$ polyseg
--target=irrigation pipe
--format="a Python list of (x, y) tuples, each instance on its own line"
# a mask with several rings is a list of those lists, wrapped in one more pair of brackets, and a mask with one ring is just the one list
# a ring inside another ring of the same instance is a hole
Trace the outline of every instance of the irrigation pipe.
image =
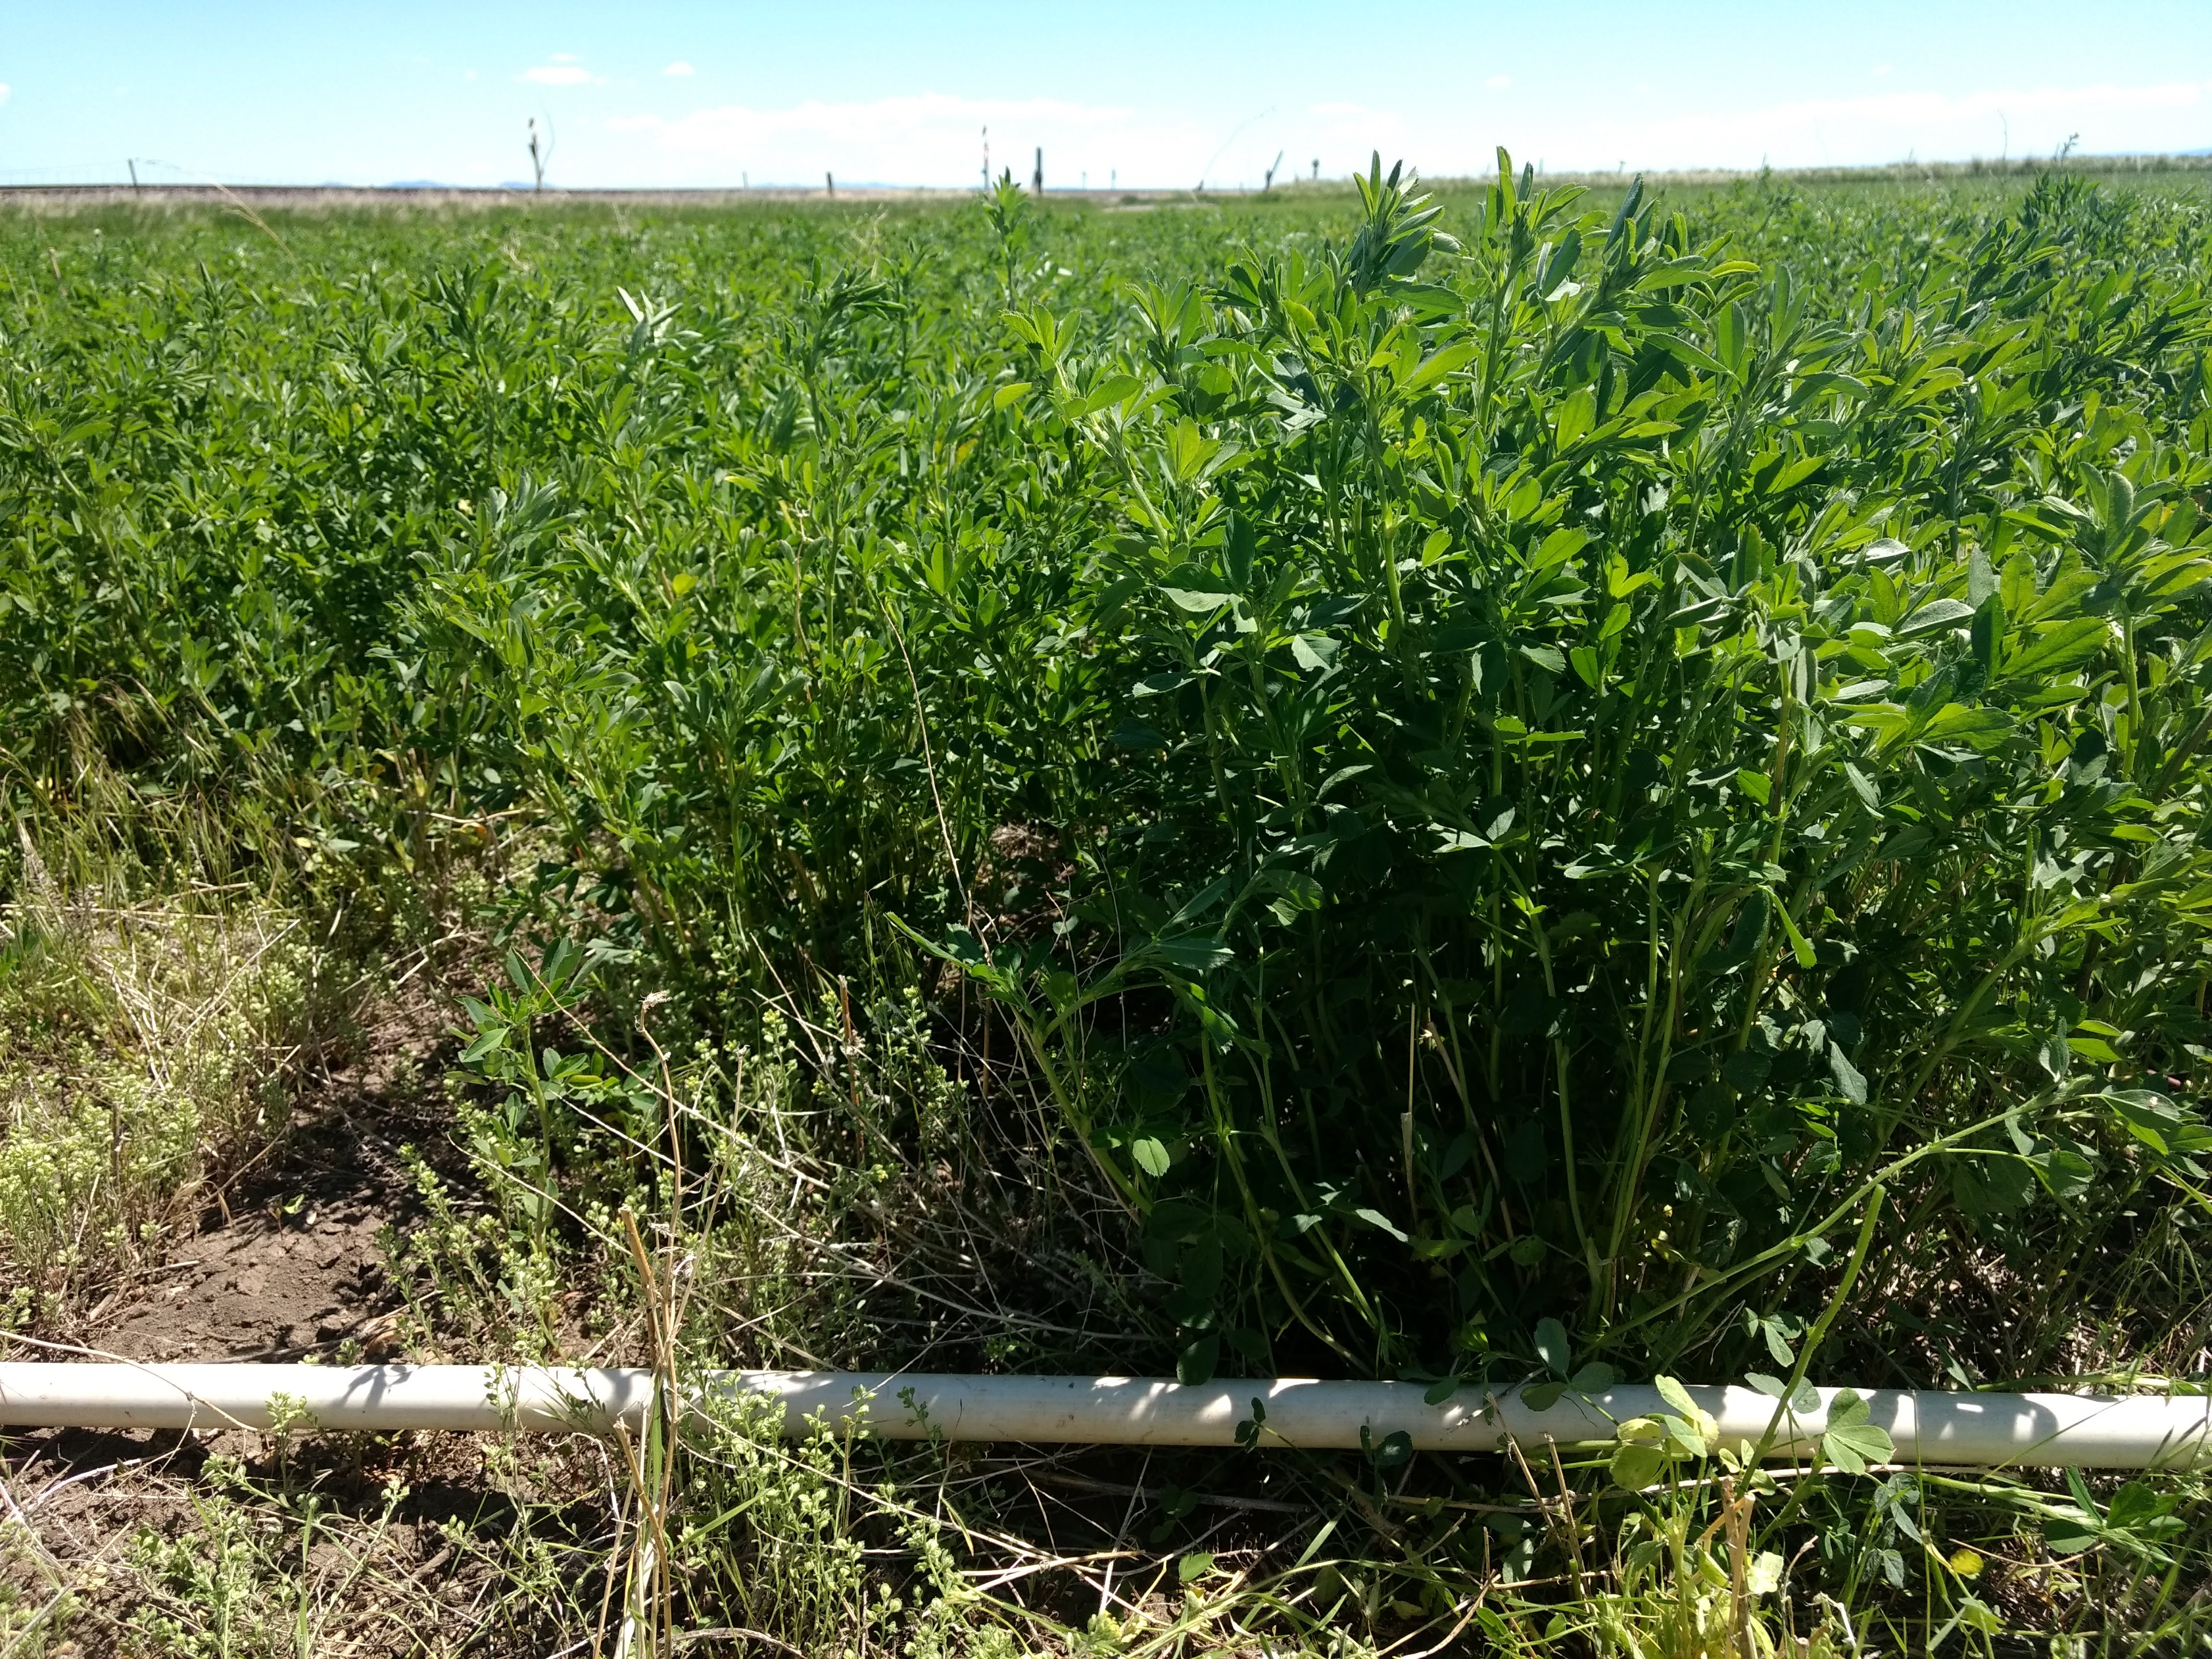
[[(1346, 1449), (1402, 1431), (1418, 1450), (1475, 1453), (1501, 1450), (1505, 1442), (1600, 1447), (1614, 1440), (1618, 1423), (1669, 1409), (1652, 1386), (1620, 1385), (1534, 1407), (1516, 1389), (1490, 1395), (1468, 1387), (1442, 1406), (1427, 1405), (1420, 1384), (1281, 1379), (1224, 1381), (1192, 1388), (1158, 1379), (729, 1370), (707, 1374), (693, 1395), (755, 1396), (781, 1403), (783, 1431), (863, 1425), (878, 1439), (1231, 1447), (1261, 1402), (1260, 1445)], [(178, 1364), (0, 1363), (0, 1426), (288, 1431), (610, 1431), (617, 1421), (636, 1431), (653, 1401), (654, 1373), (638, 1368), (514, 1368), (443, 1365)], [(2212, 1467), (2212, 1395), (2093, 1395), (1870, 1390), (1870, 1421), (1889, 1431), (1899, 1463), (2132, 1468)], [(1692, 1386), (1689, 1395), (1717, 1421), (1721, 1444), (1759, 1443), (1773, 1418), (1774, 1401), (1748, 1388)], [(1820, 1389), (1820, 1410), (1785, 1418), (1769, 1449), (1778, 1460), (1813, 1456), (1836, 1389)]]

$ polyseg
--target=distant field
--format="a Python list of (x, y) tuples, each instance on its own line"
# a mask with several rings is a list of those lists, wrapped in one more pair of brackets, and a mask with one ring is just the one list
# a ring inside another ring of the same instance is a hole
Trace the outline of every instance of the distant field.
[[(88, 184), (0, 186), (0, 204), (33, 213), (72, 212), (105, 206), (214, 207), (238, 204), (255, 210), (561, 207), (581, 204), (648, 209), (781, 204), (805, 201), (959, 204), (975, 192), (827, 179), (824, 183), (666, 189), (471, 188), (431, 184), (392, 186)], [(2142, 188), (2202, 184), (2212, 172), (2212, 153), (2193, 155), (2089, 156), (2056, 161), (2047, 159), (1897, 163), (1887, 167), (1810, 168), (1755, 173), (1707, 169), (1639, 174), (1654, 191), (1687, 192), (1753, 185), (1788, 188), (1954, 185), (1975, 181), (2009, 191), (2045, 174)], [(1121, 190), (1051, 184), (1044, 202), (1101, 209), (1172, 201), (1307, 204), (1316, 198), (1356, 196), (1352, 179), (1291, 179), (1264, 192), (1208, 186)], [(1626, 188), (1631, 176), (1625, 165), (1614, 173), (1538, 173), (1543, 186), (1579, 185), (1598, 191)], [(1487, 179), (1445, 177), (1427, 179), (1429, 191), (1443, 198), (1488, 189)]]
[[(258, 1352), (918, 1369), (1407, 1376), (1451, 1390), (1632, 1377), (1921, 1387), (2208, 1385), (2205, 1072), (2212, 966), (2212, 210), (2201, 160), (1825, 175), (1307, 184), (1271, 195), (567, 200), (0, 198), (0, 1299), (15, 1332), (147, 1358)], [(2006, 1651), (2191, 1651), (2210, 1634), (2203, 1481), (1975, 1478), (1840, 1463), (1770, 1480), (1679, 1431), (1620, 1466), (1252, 1453), (1225, 1459), (772, 1443), (740, 1422), (617, 1474), (597, 1451), (247, 1441), (151, 1450), (26, 1441), (24, 1469), (155, 1458), (58, 1509), (106, 1564), (27, 1527), (0, 1541), (26, 1641), (176, 1654), (331, 1648), (552, 1653), (632, 1611), (644, 1632), (755, 1631), (787, 1652), (1445, 1652)]]

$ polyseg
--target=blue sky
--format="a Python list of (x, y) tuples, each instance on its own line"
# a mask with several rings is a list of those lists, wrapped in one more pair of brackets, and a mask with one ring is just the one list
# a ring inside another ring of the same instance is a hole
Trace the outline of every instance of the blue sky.
[(1255, 186), (1278, 152), (1285, 172), (1343, 175), (1377, 148), (1436, 175), (1483, 170), (1496, 143), (1551, 168), (1795, 166), (2049, 153), (2076, 133), (2085, 152), (2212, 149), (2212, 4), (2203, 0), (1744, 3), (1740, 0), (1371, 7), (1121, 0), (1114, 6), (994, 3), (62, 3), (0, 0), (0, 183), (123, 178), (132, 156), (148, 178), (211, 177), (230, 182), (496, 182), (529, 177), (525, 123), (536, 116), (555, 133), (548, 183), (581, 186), (847, 181), (961, 185), (980, 178), (983, 149), (1024, 176), (1042, 144), (1049, 185)]

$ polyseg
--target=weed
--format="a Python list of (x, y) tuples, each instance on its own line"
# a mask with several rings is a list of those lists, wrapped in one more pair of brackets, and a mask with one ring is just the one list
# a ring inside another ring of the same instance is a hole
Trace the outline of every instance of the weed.
[(276, 908), (191, 896), (167, 902), (118, 901), (111, 891), (16, 905), (0, 979), (0, 1092), (9, 1115), (0, 1151), (0, 1226), (12, 1267), (47, 1294), (63, 1297), (81, 1281), (100, 1283), (159, 1251), (165, 1235), (246, 1164), (265, 1155), (286, 1129), (285, 1078), (303, 1048), (319, 1040), (329, 1017), (316, 984), (320, 960), (294, 917)]

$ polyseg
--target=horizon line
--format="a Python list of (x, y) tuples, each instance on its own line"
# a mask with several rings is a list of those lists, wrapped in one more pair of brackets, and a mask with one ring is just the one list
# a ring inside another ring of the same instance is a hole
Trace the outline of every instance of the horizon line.
[[(393, 198), (443, 194), (471, 197), (551, 197), (579, 201), (598, 197), (811, 198), (824, 199), (867, 193), (915, 197), (957, 197), (980, 194), (977, 185), (927, 185), (856, 179), (834, 185), (791, 181), (727, 184), (545, 185), (512, 180), (477, 185), (415, 179), (369, 185), (329, 180), (308, 182), (132, 179), (125, 176), (10, 182), (0, 173), (0, 199), (52, 198), (75, 192), (112, 192), (135, 198), (185, 199), (229, 191), (268, 194), (356, 195)], [(2212, 149), (2182, 151), (2075, 152), (2054, 156), (1942, 159), (1908, 157), (1895, 161), (1783, 167), (1678, 167), (1651, 169), (1534, 169), (1534, 177), (1565, 183), (1622, 181), (1640, 177), (1649, 183), (1711, 184), (1766, 178), (1814, 182), (1945, 176), (2026, 176), (2042, 171), (2212, 172)], [(1311, 194), (1346, 188), (1357, 173), (1321, 179), (1295, 179), (1261, 190), (1243, 185), (1045, 185), (1042, 195), (1067, 200)], [(1420, 173), (1423, 183), (1437, 189), (1487, 187), (1494, 173)]]

